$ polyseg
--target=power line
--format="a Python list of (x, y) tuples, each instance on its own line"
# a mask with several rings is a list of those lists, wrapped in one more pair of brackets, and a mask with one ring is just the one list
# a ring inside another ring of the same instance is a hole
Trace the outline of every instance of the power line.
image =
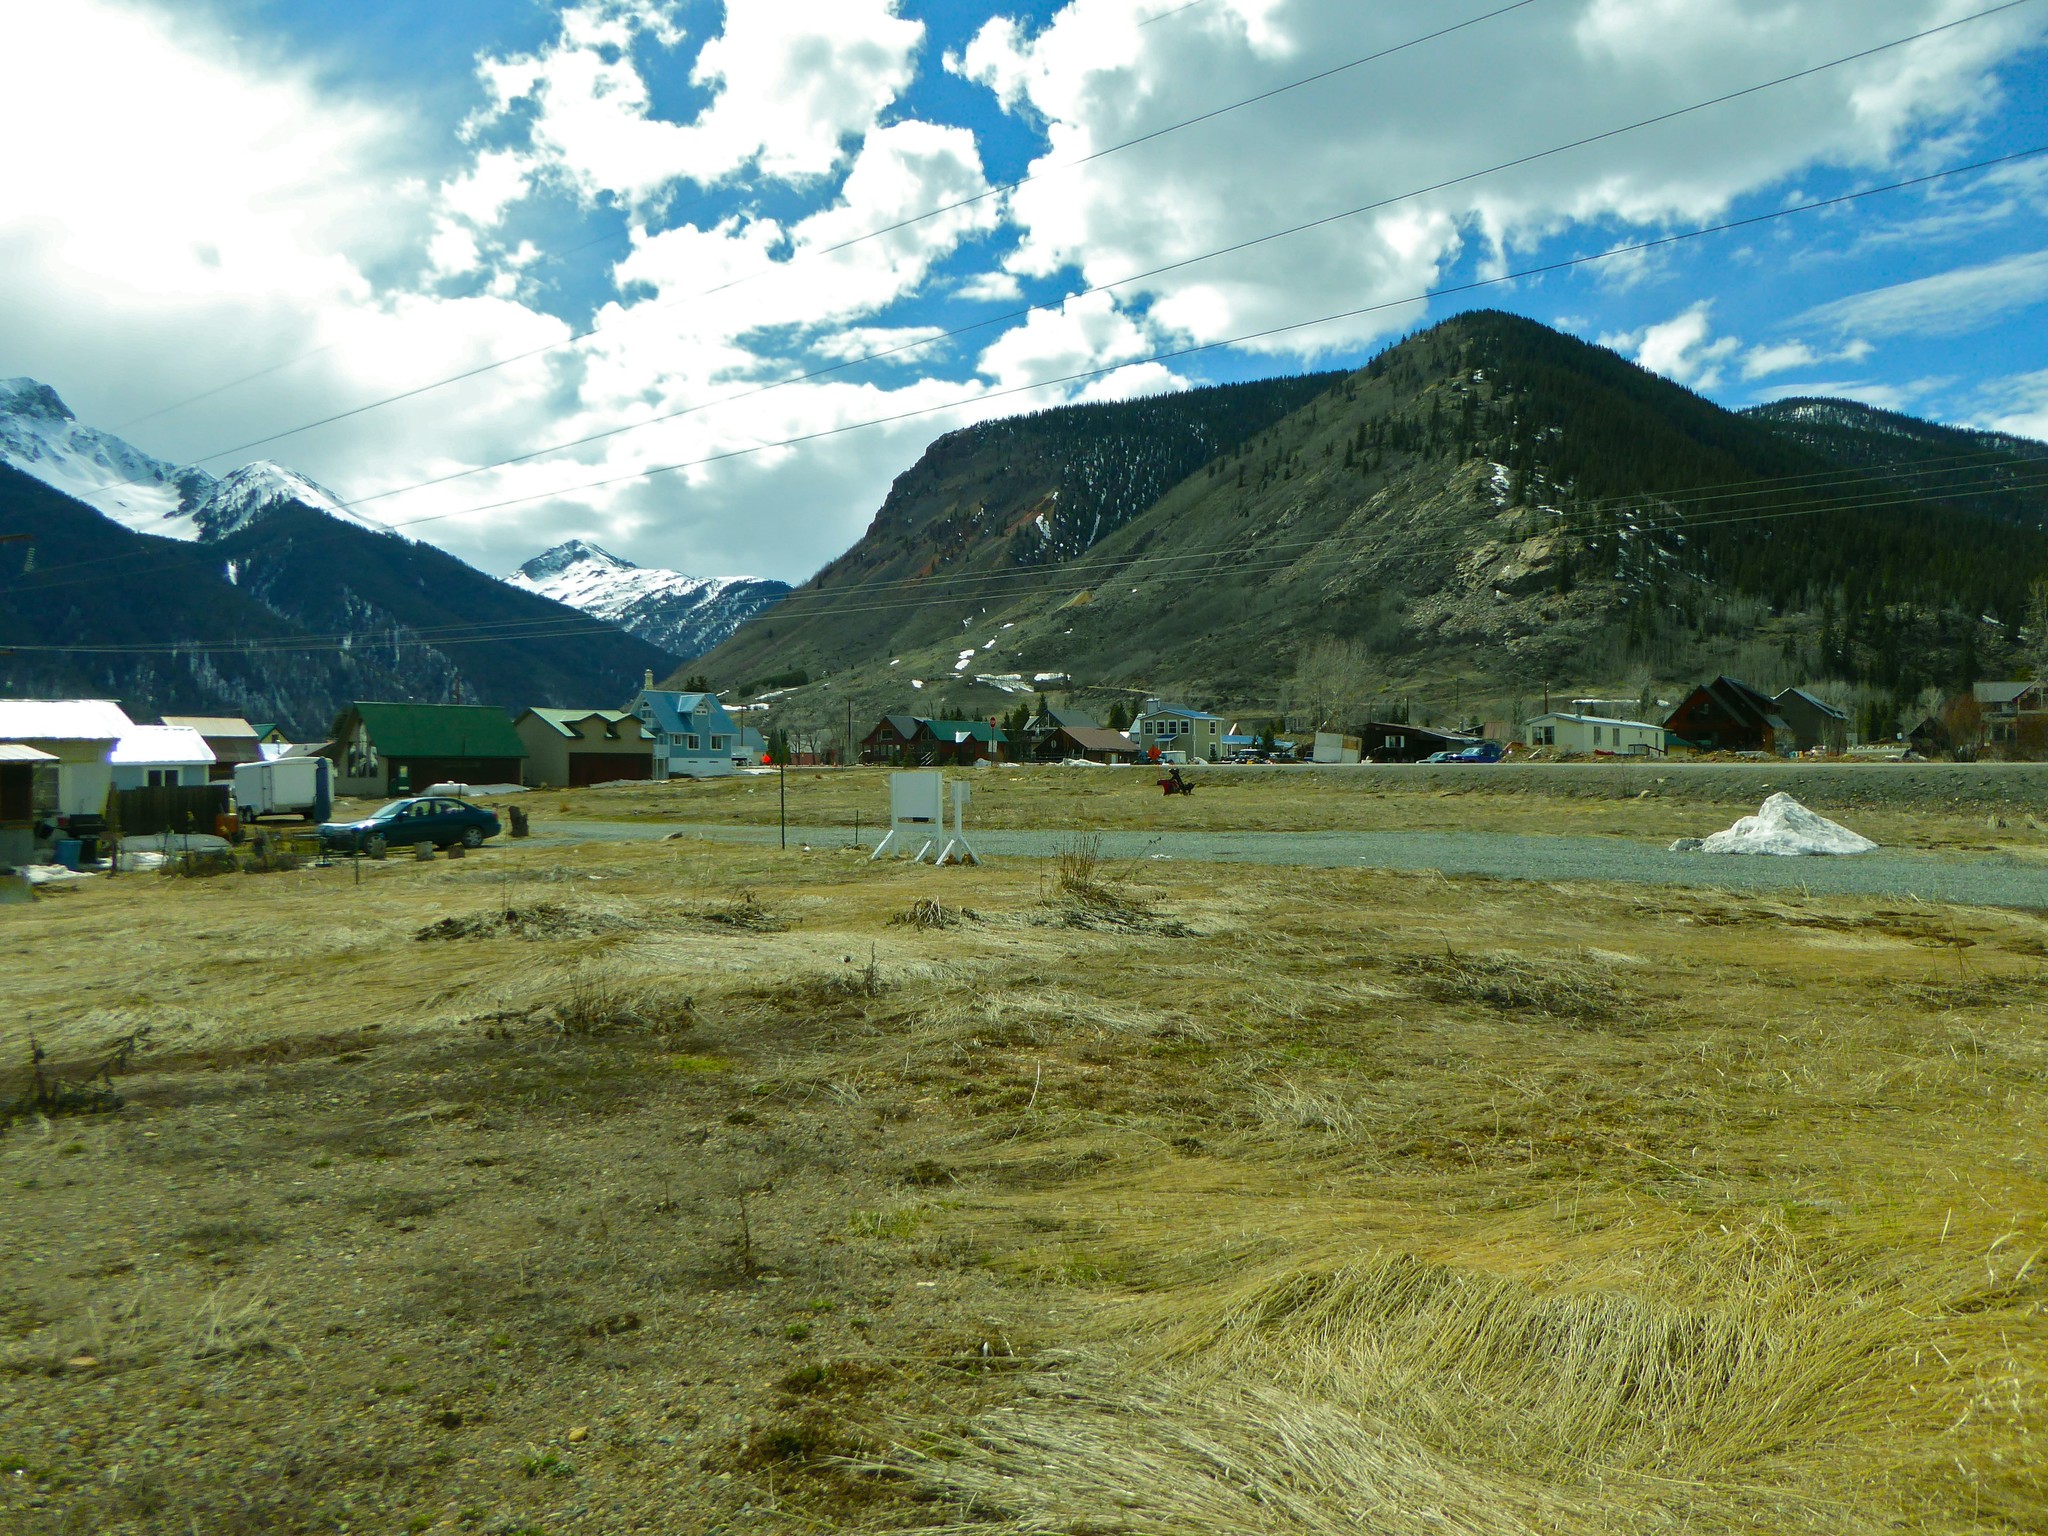
[(900, 356), (1039, 313), (1056, 312), (1079, 299), (1134, 284), (1514, 169), (1767, 91), (1898, 48), (2032, 0), (2007, 0), (2007, 4), (1756, 84), (1400, 193), (1068, 293), (1058, 300), (1037, 303), (850, 358), (815, 367), (770, 382), (483, 464), (391, 487), (349, 500), (353, 508), (609, 439), (868, 364)]
[(812, 442), (1094, 378), (1150, 362), (1167, 362), (1455, 294), (1469, 293), (1652, 250), (1833, 207), (2048, 153), (2048, 146), (2037, 146), (1960, 166), (1677, 233), (1357, 307), (1307, 320), (1287, 323), (1208, 342), (1157, 351), (1150, 355), (1026, 384), (976, 394), (784, 438), (515, 497), (388, 523), (391, 528), (403, 528), (551, 499), (574, 492), (597, 489)]
[[(372, 502), (525, 462), (557, 452), (633, 432), (705, 410), (893, 356), (1040, 312), (1058, 309), (1078, 298), (1139, 282), (1206, 261), (1239, 252), (1339, 221), (1698, 112), (1885, 52), (2032, 2), (2032, 0), (2004, 0), (2003, 4), (1878, 45), (1748, 87), (1503, 162), (1413, 190), (1210, 251), (1142, 272), (1132, 273), (1065, 296), (1057, 302), (1033, 305), (900, 345), (799, 373), (710, 401), (703, 401), (668, 413), (557, 443), (483, 465), (396, 486), (342, 503), (352, 508), (363, 507)], [(1054, 170), (1080, 165), (1181, 128), (1232, 111), (1358, 66), (1479, 23), (1535, 2), (1535, 0), (1517, 0), (1516, 3), (1066, 163)], [(495, 510), (509, 505), (520, 505), (580, 490), (592, 489), (783, 446), (790, 446), (822, 436), (835, 435), (849, 427), (719, 454), (677, 465), (661, 467), (628, 475), (559, 488), (539, 495), (503, 501), (451, 512), (392, 522), (388, 526), (401, 528), (484, 510)], [(935, 411), (969, 407), (978, 400), (1001, 398), (1007, 395), (1100, 376), (1115, 369), (1101, 369), (1031, 385), (981, 395), (932, 408)], [(836, 250), (962, 205), (957, 202), (889, 227), (867, 233), (832, 247), (809, 252), (808, 254), (825, 254), (828, 250)], [(1116, 366), (1124, 367), (1146, 362), (1180, 357), (1222, 346), (1234, 345), (1248, 338), (1232, 338), (1225, 341), (1157, 354), (1153, 358), (1133, 360)], [(412, 396), (417, 390), (389, 398), (387, 401), (373, 402), (340, 415), (314, 421), (279, 437), (293, 434), (375, 408), (376, 406)], [(253, 440), (238, 447), (206, 455), (209, 459), (277, 440), (276, 437)], [(452, 382), (518, 360), (518, 357), (482, 366), (480, 368), (441, 382)], [(753, 280), (753, 277), (737, 279), (692, 297), (705, 297)], [(1632, 254), (1666, 242), (1649, 242), (1608, 254)], [(1557, 269), (1549, 266), (1491, 281), (1513, 281), (1516, 277)], [(1006, 185), (1017, 186), (1040, 175), (1050, 174), (1050, 170), (1022, 178)], [(881, 418), (871, 424), (887, 424), (904, 418), (903, 415)], [(1893, 190), (1918, 183), (1905, 182), (1871, 191)], [(1465, 291), (1474, 285), (1438, 290), (1439, 294)], [(1981, 165), (2002, 163), (2002, 158), (2022, 158), (2033, 151), (2023, 152), (2022, 155), (2001, 158)], [(1256, 335), (1274, 334), (1299, 327), (1283, 327)], [(1348, 318), (1368, 311), (1354, 311), (1331, 319)], [(1393, 304), (1417, 301), (1414, 298), (1376, 307), (1393, 307)], [(538, 355), (538, 351), (521, 354), (520, 358)], [(1809, 205), (1811, 207), (1829, 206), (1827, 201)], [(1962, 167), (1950, 174), (1981, 167)], [(673, 307), (677, 300), (658, 308)], [(595, 334), (597, 327), (581, 334)], [(786, 270), (793, 262), (774, 270)], [(1781, 212), (1805, 211), (1801, 209), (1781, 210)], [(1310, 325), (1328, 321), (1305, 322)], [(1695, 233), (1711, 233), (1712, 229)], [(551, 350), (554, 345), (539, 351)], [(582, 337), (569, 338), (571, 342)]]
[[(1218, 118), (1536, 4), (1540, 0), (1514, 0), (1510, 4), (1241, 99), (1041, 170), (1030, 171), (1013, 179), (826, 246), (807, 248), (792, 255), (790, 260), (702, 291), (633, 312), (633, 320), (704, 299), (794, 268), (802, 261), (829, 255), (1010, 192), (1025, 185)], [(543, 346), (513, 354), (284, 430), (199, 456), (195, 464), (237, 454), (348, 419), (574, 345), (604, 331), (619, 328), (591, 325)], [(2027, 4), (2033, 0), (2007, 0), (2007, 5)]]
[(1479, 291), (1554, 272), (1563, 271), (1854, 202), (2048, 154), (2048, 144), (1771, 211), (1505, 273), (1213, 341), (1160, 351), (1143, 357), (814, 431), (525, 495), (387, 523), (394, 530), (542, 501), (577, 492), (602, 488), (807, 443), (1102, 377), (1127, 367), (1174, 360), (1446, 296)]
[[(1213, 548), (1159, 556), (1101, 556), (1098, 569), (1087, 570), (1088, 554), (1058, 567), (1030, 567), (951, 578), (961, 582), (1023, 581), (1054, 571), (1070, 577), (1073, 584), (1041, 583), (1019, 593), (982, 590), (933, 594), (923, 582), (915, 594), (873, 604), (848, 604), (839, 599), (859, 585), (792, 595), (832, 596), (832, 614), (881, 612), (951, 603), (1000, 602), (1079, 594), (1122, 580), (1137, 566), (1185, 566), (1182, 570), (1152, 571), (1142, 578), (1164, 583), (1213, 577), (1217, 560), (1236, 555), (1230, 548)], [(1931, 488), (1896, 486), (1877, 496), (1860, 489), (1794, 508), (1690, 517), (1679, 515), (1584, 533), (1579, 537), (1685, 534), (1704, 529), (1807, 517), (1838, 510), (1878, 510), (1926, 504), (1950, 493), (1995, 494), (2048, 489), (2048, 465), (2034, 476), (2016, 478), (2008, 472), (1973, 481)], [(189, 641), (98, 646), (32, 645), (12, 647), (23, 652), (158, 655), (194, 653), (255, 655), (364, 649), (373, 652), (392, 633), (389, 625), (370, 630), (217, 642)], [(617, 633), (610, 623), (580, 614), (573, 618), (404, 628), (398, 640), (436, 648), (533, 638), (570, 629)], [(1276, 550), (1356, 548), (1386, 542), (1361, 532), (1260, 545), (1260, 559), (1231, 561), (1231, 574), (1261, 574), (1296, 569), (1303, 560), (1269, 558)], [(1684, 505), (1691, 493), (1644, 492), (1572, 509), (1575, 515), (1651, 504)], [(1405, 560), (1451, 553), (1470, 547), (1464, 535), (1446, 535), (1439, 540), (1391, 546), (1390, 553)], [(1770, 493), (1780, 481), (1760, 479), (1753, 490), (1700, 498), (1703, 502)], [(1904, 477), (1921, 474), (1921, 461), (1898, 461), (1893, 467)], [(1860, 470), (1829, 475), (1845, 488), (1864, 478)], [(907, 585), (902, 578), (861, 584), (874, 587)]]

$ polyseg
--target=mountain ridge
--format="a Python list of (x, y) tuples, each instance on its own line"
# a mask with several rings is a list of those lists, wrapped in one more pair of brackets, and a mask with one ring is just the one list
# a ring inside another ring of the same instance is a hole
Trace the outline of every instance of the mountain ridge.
[[(1560, 690), (1730, 671), (1792, 682), (1833, 678), (1898, 699), (1973, 668), (2018, 664), (2030, 582), (2048, 571), (2041, 476), (1985, 494), (2009, 504), (2003, 517), (1820, 452), (1789, 425), (1731, 412), (1611, 352), (1514, 315), (1476, 310), (1408, 338), (1237, 441), (1067, 559), (1023, 559), (1016, 535), (1056, 489), (1031, 465), (1020, 476), (940, 438), (898, 483), (859, 544), (691, 669), (734, 684), (781, 669), (810, 672), (809, 706), (829, 722), (823, 691), (844, 706), (937, 709), (934, 692), (965, 716), (1008, 710), (1001, 682), (975, 690), (971, 681), (1068, 673), (1097, 704), (1154, 690), (1225, 708), (1281, 710), (1318, 645), (1350, 645), (1365, 653), (1374, 709), (1414, 696), (1445, 714)], [(1011, 418), (1010, 432), (1029, 438), (1031, 418)]]
[(770, 607), (790, 590), (788, 583), (747, 576), (700, 578), (663, 568), (640, 566), (582, 538), (571, 538), (530, 559), (505, 579), (509, 584), (548, 597), (611, 622), (687, 662), (729, 638), (744, 622)]

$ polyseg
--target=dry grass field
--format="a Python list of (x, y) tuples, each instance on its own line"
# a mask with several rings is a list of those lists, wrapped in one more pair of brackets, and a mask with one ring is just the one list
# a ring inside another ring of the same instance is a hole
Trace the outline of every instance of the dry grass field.
[[(2027, 767), (1987, 775), (1960, 769), (1954, 789), (1941, 791), (1942, 769), (1921, 769), (1929, 778), (1914, 784), (1902, 770), (1877, 765), (1801, 780), (1799, 768), (1665, 769), (1589, 765), (1537, 771), (1483, 768), (1442, 769), (1434, 780), (1382, 770), (1289, 768), (1192, 770), (1199, 788), (1191, 797), (1167, 799), (1155, 788), (1156, 770), (1000, 766), (974, 772), (973, 825), (1006, 830), (1373, 831), (1429, 830), (1607, 835), (1661, 842), (1715, 831), (1754, 811), (1770, 788), (1791, 787), (1815, 809), (1843, 819), (1889, 847), (2048, 855), (2048, 775)], [(745, 774), (722, 779), (531, 793), (518, 798), (539, 824), (567, 819), (771, 825), (780, 815), (776, 776)], [(887, 807), (886, 769), (790, 769), (786, 789), (791, 827), (871, 828)]]
[(1335, 871), (1105, 867), (1081, 839), (1061, 859), (946, 872), (685, 841), (565, 849), (495, 844), (472, 858), (184, 880), (122, 876), (0, 911), (0, 1273), (0, 1529), (19, 1533), (908, 1531), (1349, 1536), (1353, 1533), (2048, 1531), (2048, 921), (2017, 912)]

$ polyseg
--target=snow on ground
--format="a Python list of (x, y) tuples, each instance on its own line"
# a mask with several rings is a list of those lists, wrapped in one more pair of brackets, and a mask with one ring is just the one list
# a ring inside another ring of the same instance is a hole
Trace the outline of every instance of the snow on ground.
[(1758, 854), (1788, 856), (1860, 854), (1878, 849), (1879, 844), (1807, 809), (1787, 793), (1771, 794), (1755, 816), (1741, 818), (1730, 828), (1703, 839), (1699, 851), (1711, 854)]

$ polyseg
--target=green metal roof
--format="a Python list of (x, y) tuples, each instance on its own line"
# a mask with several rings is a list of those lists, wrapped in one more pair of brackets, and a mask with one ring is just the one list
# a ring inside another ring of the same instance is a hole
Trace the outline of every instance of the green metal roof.
[(379, 754), (384, 757), (524, 758), (528, 753), (502, 710), (489, 706), (444, 705), (358, 701), (354, 706)]

